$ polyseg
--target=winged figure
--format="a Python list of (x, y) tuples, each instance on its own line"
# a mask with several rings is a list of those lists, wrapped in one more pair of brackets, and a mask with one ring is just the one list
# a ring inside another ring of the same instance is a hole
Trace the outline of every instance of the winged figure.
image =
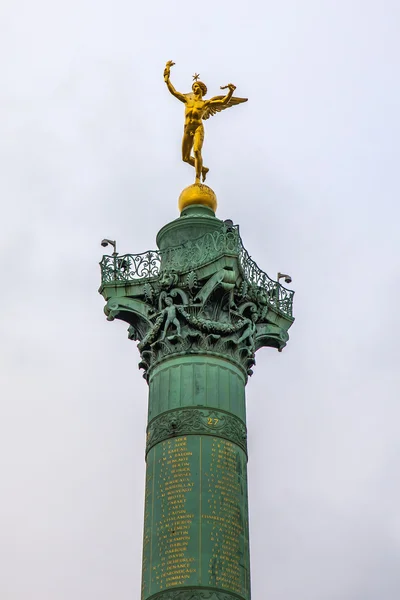
[(225, 109), (247, 101), (247, 98), (240, 98), (232, 96), (236, 86), (231, 83), (220, 88), (229, 90), (225, 96), (220, 95), (204, 101), (203, 97), (207, 94), (207, 86), (201, 81), (199, 81), (199, 74), (194, 74), (193, 79), (192, 92), (185, 94), (179, 92), (175, 89), (170, 80), (170, 69), (175, 63), (172, 61), (167, 61), (164, 71), (164, 79), (171, 94), (185, 104), (185, 118), (184, 131), (182, 143), (182, 160), (195, 168), (195, 182), (200, 184), (200, 180), (205, 181), (209, 169), (203, 165), (202, 152), (202, 148), (204, 140), (204, 127), (202, 121), (207, 119), (212, 116)]

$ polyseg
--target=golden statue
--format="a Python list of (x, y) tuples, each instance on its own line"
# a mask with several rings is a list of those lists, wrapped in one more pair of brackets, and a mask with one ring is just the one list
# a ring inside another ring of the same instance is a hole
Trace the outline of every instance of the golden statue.
[[(170, 92), (179, 100), (185, 104), (185, 118), (184, 131), (182, 143), (182, 160), (195, 168), (196, 177), (195, 182), (199, 185), (201, 176), (204, 183), (209, 169), (203, 165), (202, 153), (202, 149), (204, 138), (204, 127), (202, 121), (227, 108), (247, 101), (247, 98), (241, 98), (233, 97), (233, 92), (237, 87), (231, 83), (219, 89), (229, 89), (228, 93), (224, 96), (216, 96), (207, 100), (203, 99), (207, 92), (207, 86), (199, 79), (200, 75), (196, 73), (193, 77), (192, 93), (184, 94), (177, 91), (172, 84), (170, 80), (170, 69), (175, 63), (172, 61), (167, 61), (164, 71), (164, 79)], [(194, 156), (190, 155), (193, 148)]]

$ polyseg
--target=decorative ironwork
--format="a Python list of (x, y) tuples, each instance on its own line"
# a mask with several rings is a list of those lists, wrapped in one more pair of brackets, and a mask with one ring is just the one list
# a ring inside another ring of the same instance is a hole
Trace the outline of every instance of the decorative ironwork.
[(278, 282), (273, 280), (264, 272), (257, 265), (251, 258), (240, 239), (240, 245), (239, 262), (242, 275), (244, 280), (250, 283), (251, 286), (255, 286), (260, 292), (266, 294), (266, 301), (270, 306), (274, 307), (290, 317), (292, 316), (292, 311), (294, 291), (286, 289)]
[(117, 281), (131, 281), (137, 279), (151, 278), (159, 276), (161, 260), (159, 251), (148, 251), (137, 255), (128, 254), (120, 256), (103, 256), (102, 260), (100, 264), (102, 276), (102, 283), (111, 283)]
[(196, 435), (211, 435), (215, 437), (221, 437), (238, 445), (247, 455), (247, 447), (246, 443), (247, 437), (246, 428), (243, 422), (237, 417), (219, 410), (210, 409), (188, 408), (176, 409), (162, 414), (149, 423), (147, 430), (147, 434), (146, 455), (153, 446), (162, 441), (172, 437), (195, 434)]
[(208, 233), (194, 240), (189, 240), (183, 244), (163, 250), (153, 250), (140, 254), (128, 254), (120, 256), (103, 256), (101, 263), (102, 283), (111, 283), (117, 281), (129, 281), (158, 276), (161, 271), (186, 271), (209, 262), (225, 254), (238, 255), (239, 249), (239, 236), (236, 228), (231, 231)]
[(120, 256), (103, 256), (101, 263), (102, 284), (106, 284), (118, 282), (129, 282), (158, 277), (164, 272), (174, 272), (183, 273), (190, 272), (193, 268), (202, 266), (226, 254), (237, 257), (243, 279), (253, 291), (257, 295), (263, 296), (266, 304), (291, 317), (294, 292), (285, 288), (278, 282), (273, 280), (257, 266), (244, 247), (236, 225), (230, 229), (206, 234), (194, 240), (189, 240), (183, 244), (160, 251), (153, 250), (140, 254), (128, 254)]

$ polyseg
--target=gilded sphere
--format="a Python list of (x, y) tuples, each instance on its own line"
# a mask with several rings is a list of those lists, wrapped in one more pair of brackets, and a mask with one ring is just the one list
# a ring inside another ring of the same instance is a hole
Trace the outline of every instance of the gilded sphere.
[(215, 212), (217, 207), (217, 199), (213, 190), (206, 185), (200, 183), (196, 183), (185, 188), (181, 193), (179, 198), (178, 205), (180, 212), (189, 206), (196, 204), (206, 206)]

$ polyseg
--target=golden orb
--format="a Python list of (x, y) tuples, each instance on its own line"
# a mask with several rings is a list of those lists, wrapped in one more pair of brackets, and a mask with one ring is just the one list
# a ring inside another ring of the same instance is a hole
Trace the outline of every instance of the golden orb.
[(178, 206), (181, 213), (187, 206), (196, 205), (202, 205), (208, 207), (215, 213), (217, 206), (217, 199), (213, 190), (206, 185), (199, 183), (195, 183), (185, 188), (181, 193), (179, 197)]

